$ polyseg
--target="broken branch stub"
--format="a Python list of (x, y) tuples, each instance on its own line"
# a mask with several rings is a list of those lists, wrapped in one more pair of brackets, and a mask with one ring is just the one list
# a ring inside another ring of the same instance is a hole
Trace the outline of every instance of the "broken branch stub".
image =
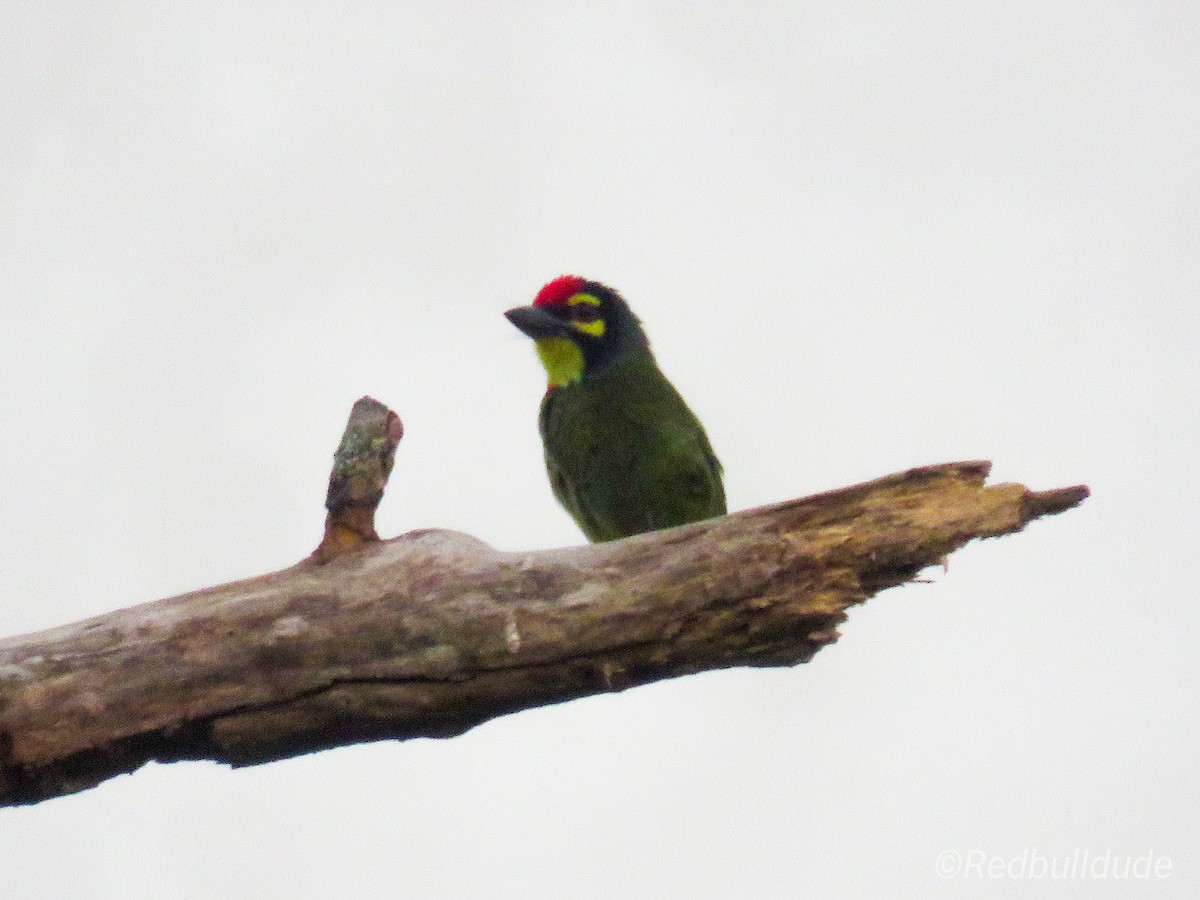
[(358, 400), (353, 406), (331, 469), (326, 502), (327, 513), (324, 536), (316, 551), (308, 558), (311, 563), (323, 564), (343, 554), (380, 540), (374, 525), (374, 517), (393, 467), (396, 449), (403, 435), (403, 425), (398, 415), (383, 404), (368, 396)]

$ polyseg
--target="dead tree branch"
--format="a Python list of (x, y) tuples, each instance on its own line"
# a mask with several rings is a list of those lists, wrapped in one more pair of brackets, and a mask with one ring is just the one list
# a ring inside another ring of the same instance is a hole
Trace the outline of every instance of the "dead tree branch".
[[(611, 543), (527, 553), (504, 553), (464, 534), (426, 529), (383, 542), (351, 540), (287, 570), (115, 612), (44, 632), (0, 641), (0, 804), (22, 804), (79, 791), (148, 762), (203, 759), (246, 766), (360, 741), (454, 735), (504, 713), (709, 669), (801, 664), (834, 639), (847, 609), (883, 589), (902, 584), (972, 539), (1017, 532), (1034, 518), (1067, 510), (1088, 496), (1084, 486), (1035, 493), (1018, 484), (984, 485), (989, 463), (963, 462), (912, 470), (848, 488)], [(371, 411), (376, 467), (385, 476), (400, 433), (386, 408)], [(383, 489), (366, 491), (372, 511)]]

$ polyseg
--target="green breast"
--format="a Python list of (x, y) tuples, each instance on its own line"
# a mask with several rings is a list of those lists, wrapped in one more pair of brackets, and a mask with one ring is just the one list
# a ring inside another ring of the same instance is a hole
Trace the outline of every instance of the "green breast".
[(602, 375), (549, 391), (543, 401), (540, 420), (546, 463), (554, 494), (592, 541), (608, 540), (725, 514), (726, 507), (720, 467), (699, 421), (650, 357), (620, 363)]

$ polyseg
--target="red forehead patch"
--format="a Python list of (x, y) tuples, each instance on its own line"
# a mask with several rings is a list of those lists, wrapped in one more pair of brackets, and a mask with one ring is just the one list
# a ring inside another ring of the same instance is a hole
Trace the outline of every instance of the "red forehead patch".
[(533, 305), (539, 307), (549, 306), (565, 302), (569, 298), (582, 290), (586, 279), (571, 275), (563, 275), (549, 282), (540, 290), (535, 299)]

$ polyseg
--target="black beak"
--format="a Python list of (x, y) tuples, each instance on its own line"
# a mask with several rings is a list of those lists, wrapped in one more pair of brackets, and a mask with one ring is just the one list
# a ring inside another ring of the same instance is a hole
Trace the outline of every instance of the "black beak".
[(504, 314), (513, 325), (526, 335), (535, 340), (552, 337), (567, 337), (574, 334), (570, 324), (558, 318), (541, 308), (534, 306), (523, 306), (508, 310)]

